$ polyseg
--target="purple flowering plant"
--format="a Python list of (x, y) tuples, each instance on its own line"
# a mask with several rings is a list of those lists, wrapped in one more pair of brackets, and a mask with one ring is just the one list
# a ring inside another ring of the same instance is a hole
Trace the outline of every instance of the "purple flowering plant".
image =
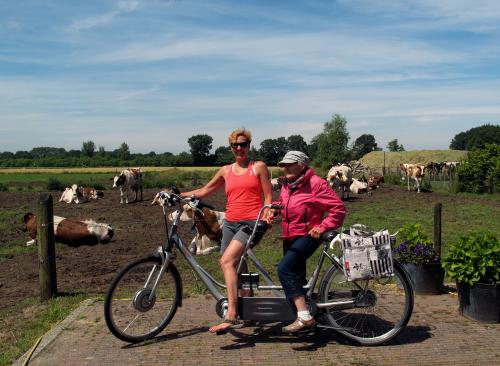
[(434, 245), (423, 231), (422, 227), (418, 224), (405, 224), (399, 231), (397, 238), (400, 243), (398, 246), (393, 249), (393, 257), (403, 264), (410, 264), (421, 265), (433, 263), (439, 263), (439, 256), (434, 247)]

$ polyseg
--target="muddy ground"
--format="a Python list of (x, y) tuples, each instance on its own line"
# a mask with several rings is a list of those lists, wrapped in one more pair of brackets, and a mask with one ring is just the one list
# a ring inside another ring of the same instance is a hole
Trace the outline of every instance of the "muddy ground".
[[(115, 233), (111, 242), (105, 245), (87, 246), (73, 248), (57, 244), (56, 254), (57, 284), (60, 293), (75, 293), (80, 292), (98, 294), (104, 294), (113, 277), (126, 263), (152, 252), (164, 241), (165, 235), (163, 219), (161, 208), (150, 204), (158, 189), (144, 190), (144, 200), (126, 205), (120, 204), (119, 192), (115, 190), (106, 190), (103, 199), (79, 205), (58, 203), (60, 192), (52, 192), (54, 200), (54, 214), (59, 216), (89, 218), (110, 224), (114, 229)], [(0, 259), (0, 310), (11, 306), (25, 297), (38, 296), (39, 292), (38, 273), (38, 254), (35, 252), (12, 255)], [(346, 202), (348, 210), (364, 203), (372, 203), (392, 197), (403, 200), (413, 199), (417, 205), (423, 198), (428, 202), (442, 202), (446, 204), (462, 204), (462, 198), (434, 193), (418, 194), (407, 192), (403, 187), (383, 187), (372, 195), (360, 195)], [(0, 192), (0, 210), (35, 212), (39, 193), (19, 192)], [(18, 222), (19, 229), (13, 233), (0, 235), (0, 243), (17, 242), (23, 247), (29, 238), (27, 234), (20, 231), (21, 222)], [(225, 207), (225, 197), (221, 191), (206, 201), (221, 210)], [(186, 242), (190, 243), (189, 224), (181, 231)], [(280, 225), (275, 225), (269, 235), (280, 236)]]

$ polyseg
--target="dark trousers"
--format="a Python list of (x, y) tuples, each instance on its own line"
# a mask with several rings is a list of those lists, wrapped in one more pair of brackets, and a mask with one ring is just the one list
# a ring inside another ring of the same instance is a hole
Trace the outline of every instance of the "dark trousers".
[(303, 287), (307, 283), (306, 274), (306, 261), (315, 251), (321, 243), (308, 235), (289, 240), (283, 240), (283, 247), (284, 255), (278, 266), (278, 274), (286, 296), (289, 299), (300, 296), (305, 296), (306, 292)]

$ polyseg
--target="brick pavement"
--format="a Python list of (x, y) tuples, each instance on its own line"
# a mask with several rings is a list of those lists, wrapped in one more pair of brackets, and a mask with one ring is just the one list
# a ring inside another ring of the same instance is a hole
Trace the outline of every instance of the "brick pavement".
[[(404, 332), (388, 345), (374, 347), (362, 347), (350, 344), (333, 331), (321, 330), (300, 337), (281, 334), (281, 323), (266, 324), (261, 327), (251, 327), (232, 331), (224, 336), (216, 336), (208, 333), (208, 327), (219, 320), (214, 311), (214, 300), (202, 296), (185, 299), (172, 322), (156, 339), (137, 345), (129, 345), (117, 339), (107, 330), (103, 317), (103, 302), (93, 302), (83, 306), (61, 326), (60, 332), (31, 359), (29, 365), (180, 365), (334, 365), (456, 365), (500, 364), (500, 324), (483, 324), (466, 319), (457, 313), (457, 297), (451, 294), (429, 296), (417, 295), (413, 316)], [(24, 361), (23, 357), (18, 360), (19, 366)]]

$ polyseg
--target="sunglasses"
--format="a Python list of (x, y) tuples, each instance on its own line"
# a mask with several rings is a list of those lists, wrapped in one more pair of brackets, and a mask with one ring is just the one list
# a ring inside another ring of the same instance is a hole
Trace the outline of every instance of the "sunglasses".
[(238, 143), (231, 143), (231, 147), (234, 149), (237, 149), (238, 147), (243, 148), (245, 148), (249, 146), (250, 144), (250, 142), (248, 141), (244, 142)]

